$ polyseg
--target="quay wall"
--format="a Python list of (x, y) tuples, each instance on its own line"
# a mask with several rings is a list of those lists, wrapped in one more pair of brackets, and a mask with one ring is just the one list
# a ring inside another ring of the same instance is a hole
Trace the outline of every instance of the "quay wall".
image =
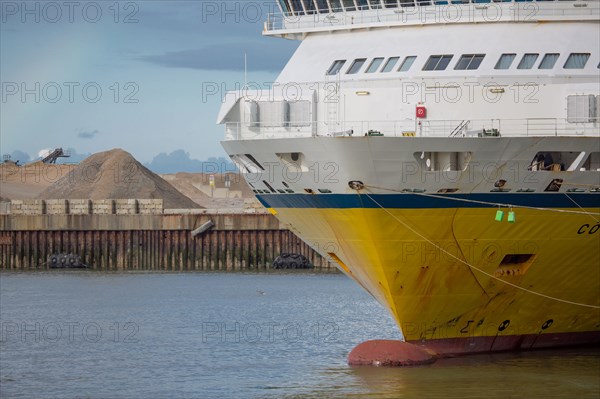
[[(334, 269), (333, 265), (307, 245), (269, 213), (258, 208), (244, 211), (218, 210), (157, 210), (140, 212), (140, 202), (115, 202), (101, 207), (89, 202), (57, 201), (11, 207), (11, 213), (0, 215), (0, 270), (24, 270), (32, 268), (47, 268), (52, 254), (69, 253), (79, 255), (83, 263), (92, 269), (105, 270), (158, 270), (162, 271), (217, 270), (227, 271), (242, 270), (271, 270), (273, 260), (282, 253), (302, 254), (318, 269)], [(130, 211), (119, 211), (119, 206)]]

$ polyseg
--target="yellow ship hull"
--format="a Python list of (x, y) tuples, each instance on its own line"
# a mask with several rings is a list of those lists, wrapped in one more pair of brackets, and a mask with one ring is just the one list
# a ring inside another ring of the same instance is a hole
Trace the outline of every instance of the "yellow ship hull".
[[(259, 200), (308, 244), (330, 260), (376, 298), (393, 315), (406, 341), (423, 345), (439, 354), (479, 352), (600, 343), (600, 187), (596, 137), (543, 137), (446, 138), (426, 137), (324, 137), (226, 141), (223, 146), (240, 167)], [(549, 151), (564, 163), (551, 170), (534, 170), (531, 162)], [(449, 154), (456, 157), (454, 161), (443, 161)]]
[[(496, 209), (488, 207), (411, 208), (389, 208), (374, 206), (370, 196), (358, 195), (360, 202), (364, 200), (372, 205), (363, 208), (310, 206), (298, 207), (271, 200), (265, 196), (259, 199), (281, 220), (293, 226), (294, 231), (363, 287), (390, 311), (408, 342), (424, 345), (440, 354), (449, 354), (509, 350), (596, 343), (600, 342), (600, 225), (592, 216), (581, 213), (568, 213), (555, 209), (515, 209), (515, 223), (508, 223), (506, 215), (501, 222), (495, 220)], [(586, 208), (587, 212), (598, 213), (600, 208)], [(310, 195), (302, 200), (310, 204)]]

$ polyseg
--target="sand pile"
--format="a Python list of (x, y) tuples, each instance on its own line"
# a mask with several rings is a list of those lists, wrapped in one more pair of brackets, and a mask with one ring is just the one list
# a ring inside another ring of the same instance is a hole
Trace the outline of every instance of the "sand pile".
[(45, 164), (40, 161), (36, 161), (28, 164), (18, 165), (9, 162), (0, 164), (0, 196), (3, 200), (16, 199), (30, 199), (35, 198), (45, 189), (69, 173), (75, 166), (71, 164), (58, 165), (52, 164)]
[(140, 163), (129, 153), (120, 149), (114, 149), (109, 151), (94, 154), (73, 168), (70, 173), (58, 180), (39, 194), (37, 198), (44, 199), (145, 199), (163, 199), (165, 208), (174, 209), (199, 208), (200, 206), (174, 188), (173, 186), (159, 176), (149, 170)]

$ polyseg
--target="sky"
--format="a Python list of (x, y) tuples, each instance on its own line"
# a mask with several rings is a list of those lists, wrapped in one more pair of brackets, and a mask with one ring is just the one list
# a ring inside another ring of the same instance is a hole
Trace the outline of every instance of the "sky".
[(2, 88), (0, 103), (0, 150), (2, 154), (22, 151), (35, 157), (41, 149), (64, 147), (85, 154), (116, 148), (125, 149), (142, 162), (148, 163), (158, 155), (184, 150), (190, 158), (202, 160), (226, 155), (218, 142), (224, 137), (224, 127), (215, 124), (224, 91), (234, 90), (244, 83), (244, 54), (247, 59), (247, 81), (266, 87), (275, 79), (299, 43), (282, 39), (262, 36), (263, 23), (276, 6), (273, 1), (165, 1), (155, 0), (133, 1), (0, 1), (0, 77)]

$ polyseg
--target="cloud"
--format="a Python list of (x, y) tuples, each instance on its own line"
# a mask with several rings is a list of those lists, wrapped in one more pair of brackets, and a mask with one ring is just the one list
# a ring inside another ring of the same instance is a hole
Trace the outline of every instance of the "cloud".
[(202, 173), (220, 173), (237, 171), (231, 160), (222, 157), (218, 158), (211, 157), (206, 161), (202, 161), (190, 158), (190, 155), (182, 149), (178, 149), (169, 154), (165, 153), (161, 153), (155, 156), (151, 162), (144, 165), (156, 173), (175, 173), (179, 172)]
[(159, 55), (149, 55), (136, 58), (143, 61), (167, 67), (178, 68), (186, 68), (204, 70), (217, 70), (240, 71), (244, 70), (244, 53), (247, 57), (247, 71), (265, 71), (269, 72), (280, 71), (285, 65), (299, 44), (298, 42), (285, 41), (274, 41), (267, 46), (263, 43), (256, 42), (228, 43), (210, 45), (197, 49), (169, 52)]
[(76, 149), (74, 148), (68, 148), (64, 151), (70, 155), (71, 156), (64, 158), (59, 158), (57, 161), (58, 164), (66, 164), (79, 163), (88, 157), (92, 155), (92, 153), (78, 153)]
[(82, 131), (77, 134), (77, 137), (83, 139), (93, 139), (99, 132), (98, 130), (95, 130), (91, 131)]

